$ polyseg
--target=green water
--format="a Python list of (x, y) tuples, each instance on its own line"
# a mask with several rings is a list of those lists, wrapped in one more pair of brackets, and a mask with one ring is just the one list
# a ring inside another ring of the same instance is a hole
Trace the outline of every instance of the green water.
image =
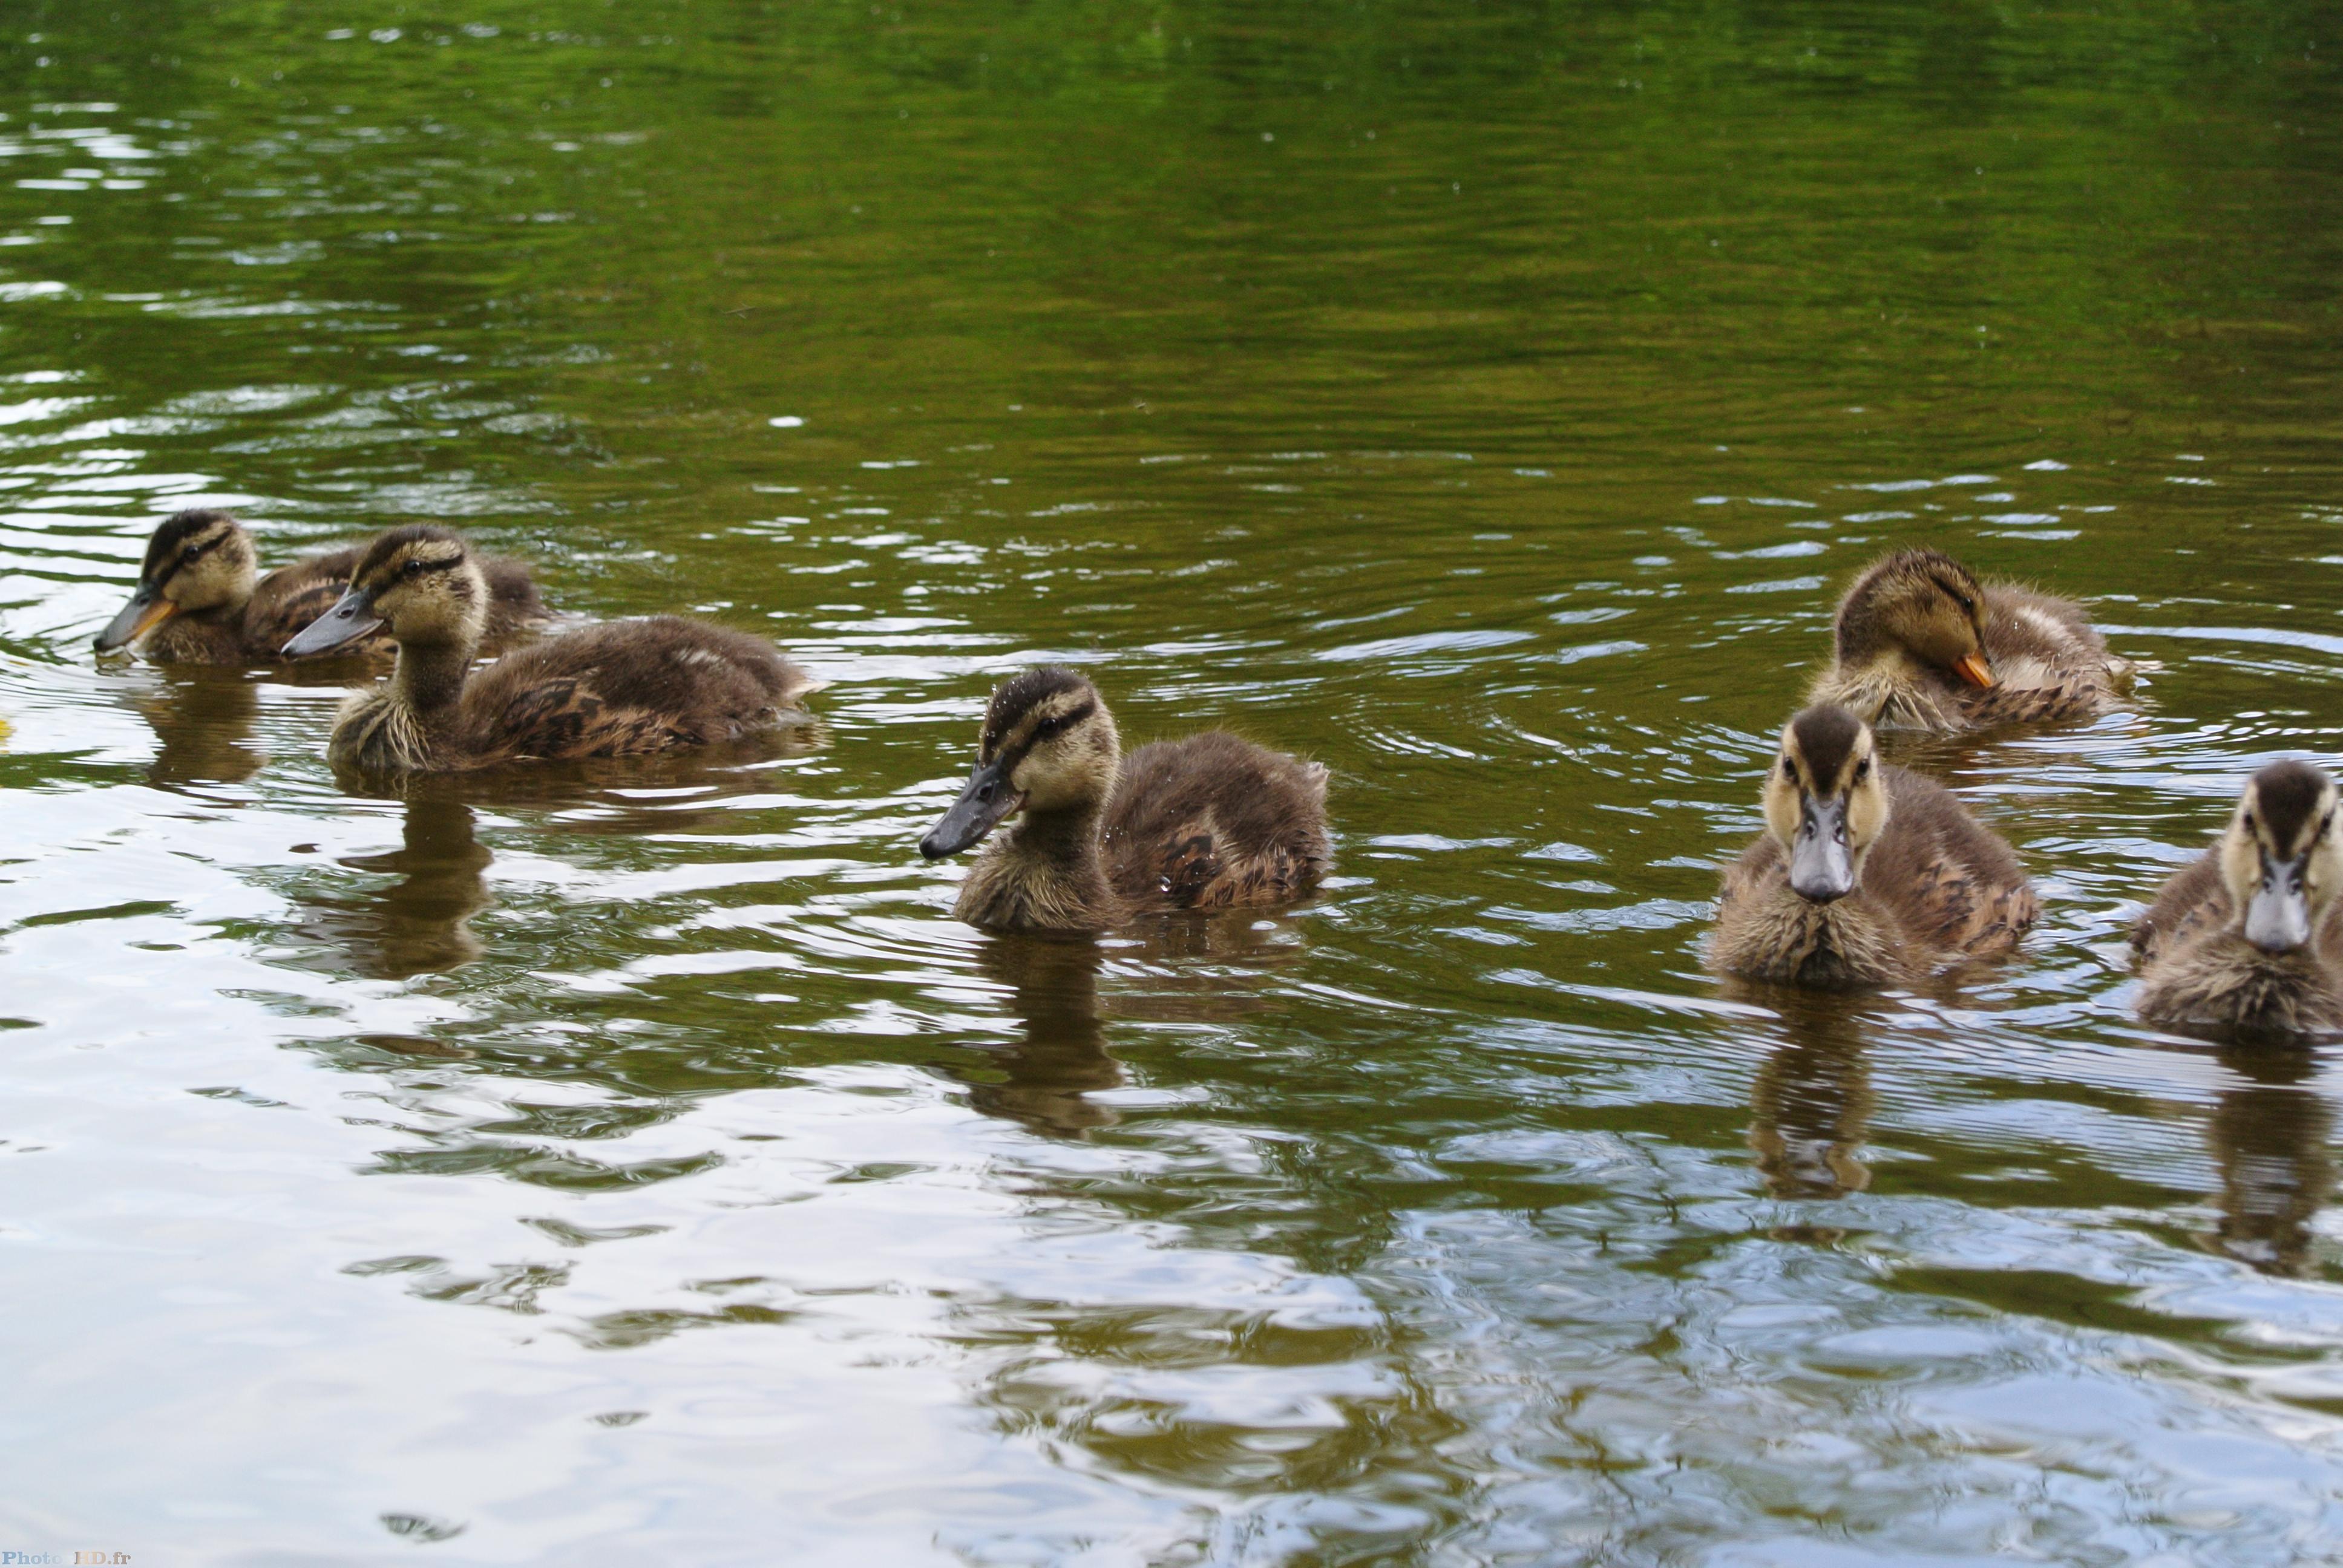
[[(799, 5), (50, 2), (0, 16), (0, 1550), (122, 1552), (150, 1563), (1466, 1564), (2279, 1564), (2343, 1557), (2343, 1222), (2332, 1212), (2335, 1059), (2181, 1042), (2132, 1022), (2123, 926), (2264, 758), (2343, 756), (2343, 24), (2322, 5)], [(555, 603), (595, 617), (685, 608), (769, 633), (829, 682), (810, 731), (727, 756), (436, 782), (397, 800), (349, 796), (322, 764), (331, 689), (92, 659), (157, 515), (196, 502), (236, 507), (274, 559), (401, 520), (439, 519), (535, 562)], [(2136, 709), (2084, 729), (1925, 755), (2028, 859), (2047, 912), (2016, 960), (1960, 990), (1821, 1001), (1722, 990), (1698, 965), (1716, 866), (1756, 827), (1755, 786), (1849, 569), (1908, 539), (2089, 600), (2120, 650), (2162, 661)], [(991, 682), (1044, 657), (1082, 662), (1134, 740), (1224, 724), (1330, 765), (1340, 876), (1302, 909), (1141, 929), (1093, 946), (990, 940), (948, 919), (959, 864), (922, 863), (915, 837), (956, 793)]]

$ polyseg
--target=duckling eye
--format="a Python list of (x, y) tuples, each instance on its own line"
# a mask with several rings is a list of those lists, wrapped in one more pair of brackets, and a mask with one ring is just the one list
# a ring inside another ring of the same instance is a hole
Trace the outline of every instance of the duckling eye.
[(1858, 786), (1868, 779), (1872, 770), (1872, 760), (1868, 758), (1865, 758), (1858, 762), (1854, 774), (1854, 780)]
[(427, 564), (419, 558), (410, 560), (403, 567), (403, 574), (408, 577), (418, 577), (427, 569)]
[(1784, 778), (1794, 784), (1797, 777), (1795, 766), (1791, 759), (1785, 757), (1781, 761), (1781, 771)]
[(183, 565), (194, 564), (210, 548), (209, 545), (196, 545), (188, 548), (183, 552), (182, 560)]

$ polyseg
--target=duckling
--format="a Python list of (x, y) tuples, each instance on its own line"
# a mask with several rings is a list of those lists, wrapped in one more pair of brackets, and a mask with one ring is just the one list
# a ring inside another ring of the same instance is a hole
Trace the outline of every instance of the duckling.
[[(228, 512), (198, 508), (181, 511), (166, 519), (152, 535), (134, 596), (93, 643), (98, 652), (120, 648), (145, 637), (144, 652), (157, 662), (226, 665), (277, 661), (285, 642), (328, 610), (346, 589), (359, 560), (359, 548), (347, 547), (309, 557), (260, 578), (250, 533)], [(479, 563), (490, 590), (486, 641), (499, 648), (539, 628), (549, 617), (527, 567), (516, 560), (490, 559)], [(348, 645), (350, 653), (387, 660), (395, 650), (387, 635), (371, 635)]]
[(368, 773), (453, 771), (522, 760), (634, 755), (729, 739), (772, 722), (815, 683), (769, 643), (747, 634), (679, 618), (661, 617), (588, 626), (518, 649), (475, 675), (471, 668), (490, 613), (491, 588), (483, 568), (460, 536), (437, 526), (411, 525), (388, 530), (367, 547), (338, 603), (286, 644), (288, 658), (327, 652), (384, 628), (398, 648), (390, 680), (350, 695), (337, 718), (327, 754), (334, 767)]
[(2109, 709), (2134, 670), (2130, 661), (2110, 654), (2083, 610), (2074, 603), (2006, 583), (1982, 583), (1957, 561), (1936, 549), (1908, 548), (1878, 560), (1856, 578), (1836, 609), (1835, 661), (1809, 690), (1809, 703), (1843, 706), (1871, 725), (1950, 731), (2004, 724), (2088, 719)]
[(1873, 732), (1844, 708), (1816, 705), (1790, 719), (1763, 791), (1766, 829), (1725, 872), (1711, 961), (1714, 969), (1755, 979), (1836, 989), (1914, 982), (1948, 964), (2005, 953), (2035, 920), (2039, 903), (2015, 853), (1939, 784), (1875, 759)]
[(2280, 761), (2263, 768), (2250, 779), (2222, 837), (2202, 857), (2167, 880), (2154, 903), (2134, 927), (2131, 940), (2145, 960), (2137, 1011), (2149, 1023), (2226, 1026), (2281, 1032), (2313, 1033), (2343, 1030), (2343, 948), (2336, 929), (2343, 911), (2343, 831), (2338, 831), (2338, 786), (2324, 770), (2298, 761)]
[(1122, 758), (1114, 720), (1093, 684), (1071, 669), (1042, 666), (1008, 679), (993, 694), (981, 729), (977, 766), (959, 799), (920, 840), (921, 854), (931, 860), (969, 849), (1007, 818), (1022, 811), (1022, 820), (986, 849), (961, 887), (953, 913), (968, 924), (1001, 930), (1082, 931), (1108, 929), (1146, 910), (1209, 910), (1292, 901), (1319, 883), (1332, 856), (1324, 813), (1327, 770), (1219, 731), (1144, 746)]

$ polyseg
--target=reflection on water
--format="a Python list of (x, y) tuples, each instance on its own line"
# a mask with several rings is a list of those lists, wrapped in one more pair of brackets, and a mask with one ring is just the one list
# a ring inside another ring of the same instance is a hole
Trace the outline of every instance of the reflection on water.
[(1750, 1144), (1768, 1191), (1777, 1198), (1837, 1198), (1867, 1189), (1873, 1174), (1858, 1155), (1867, 1132), (1873, 1098), (1865, 1057), (1865, 1020), (1818, 1000), (1782, 997), (1781, 1040), (1767, 1055), (1752, 1082)]
[(475, 836), (476, 813), (470, 805), (427, 787), (409, 796), (404, 809), (401, 847), (396, 850), (340, 857), (336, 863), (353, 870), (392, 876), (397, 879), (367, 890), (312, 899), (293, 928), (294, 934), (337, 948), (355, 972), (373, 978), (399, 979), (453, 969), (478, 958), (482, 944), (468, 922), (492, 901), (484, 875), (493, 857)]
[(1095, 942), (1021, 936), (987, 937), (977, 959), (980, 974), (1011, 990), (1006, 1010), (1021, 1030), (1018, 1042), (989, 1050), (983, 1067), (956, 1071), (969, 1085), (970, 1105), (986, 1114), (1003, 1117), (1045, 1133), (1072, 1137), (1117, 1122), (1113, 1109), (1085, 1097), (1091, 1092), (1116, 1088), (1123, 1081), (1122, 1069), (1107, 1050), (1097, 984), (1104, 957)]
[(2331, 1151), (2333, 1111), (2316, 1088), (2317, 1058), (2308, 1048), (2262, 1044), (2223, 1050), (2221, 1063), (2239, 1081), (2223, 1090), (2207, 1122), (2207, 1137), (2219, 1173), (2218, 1220), (2207, 1241), (2212, 1247), (2268, 1273), (2293, 1276), (2317, 1268), (2315, 1221), (2333, 1194), (2336, 1178)]
[(251, 779), (268, 760), (254, 732), (260, 709), (257, 683), (246, 671), (191, 668), (156, 672), (136, 688), (130, 700), (153, 729), (158, 746), (146, 773), (150, 781), (162, 788), (240, 783)]

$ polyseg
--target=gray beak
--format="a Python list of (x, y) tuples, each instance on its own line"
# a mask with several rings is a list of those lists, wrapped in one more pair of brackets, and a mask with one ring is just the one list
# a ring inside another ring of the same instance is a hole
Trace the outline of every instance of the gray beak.
[(2278, 863), (2264, 859), (2262, 879), (2248, 902), (2244, 923), (2244, 936), (2254, 947), (2273, 954), (2294, 950), (2308, 941), (2311, 934), (2308, 905), (2303, 885), (2308, 856)]
[(920, 840), (920, 847), (922, 856), (932, 860), (962, 851), (983, 839), (998, 823), (1023, 805), (1023, 797), (1014, 790), (999, 762), (978, 765), (959, 799)]
[(366, 635), (383, 625), (383, 618), (373, 613), (370, 598), (353, 587), (324, 615), (290, 638), (280, 650), (287, 659), (327, 652)]
[(1788, 881), (1799, 897), (1826, 904), (1852, 892), (1856, 882), (1846, 835), (1846, 801), (1843, 799), (1826, 800), (1805, 797), (1801, 800), (1801, 821), (1792, 845)]
[(173, 613), (176, 607), (159, 598), (159, 588), (156, 583), (141, 582), (129, 600), (106, 627), (94, 639), (94, 649), (103, 652), (122, 648)]

